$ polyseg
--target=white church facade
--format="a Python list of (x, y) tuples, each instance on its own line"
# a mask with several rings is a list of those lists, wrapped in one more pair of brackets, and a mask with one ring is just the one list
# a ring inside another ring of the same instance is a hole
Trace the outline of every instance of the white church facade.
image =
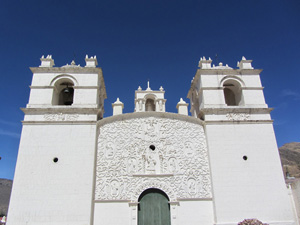
[(188, 113), (188, 104), (181, 99), (177, 105), (178, 113), (168, 113), (165, 106), (164, 89), (152, 90), (149, 84), (145, 91), (140, 86), (135, 92), (135, 108), (133, 113), (123, 114), (123, 103), (118, 99), (112, 104), (113, 116), (103, 118), (104, 99), (106, 99), (106, 89), (101, 68), (97, 67), (97, 57), (86, 57), (86, 66), (82, 67), (74, 64), (54, 68), (53, 56), (41, 57), (41, 66), (30, 68), (33, 73), (29, 102), (22, 110), (25, 114), (8, 216), (7, 225), (170, 225), (235, 225), (247, 219), (256, 219), (265, 223), (275, 225), (294, 225), (298, 224), (293, 204), (286, 187), (283, 175), (269, 108), (265, 101), (260, 76), (261, 70), (252, 68), (252, 60), (247, 60), (243, 57), (236, 69), (221, 64), (214, 66), (211, 59), (202, 58), (188, 93), (191, 117)]

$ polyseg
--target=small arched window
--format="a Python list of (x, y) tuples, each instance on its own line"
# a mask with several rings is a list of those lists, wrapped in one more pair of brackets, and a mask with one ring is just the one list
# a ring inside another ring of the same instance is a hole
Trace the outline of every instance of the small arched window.
[(242, 105), (242, 91), (241, 86), (238, 81), (233, 80), (229, 80), (224, 82), (223, 86), (225, 102), (227, 105), (228, 106), (235, 106)]
[(149, 98), (146, 100), (145, 107), (145, 111), (156, 111), (155, 103), (153, 99)]
[(55, 86), (53, 94), (52, 104), (55, 105), (64, 105), (69, 106), (73, 104), (74, 92), (74, 85), (72, 81), (68, 79), (62, 79), (64, 80), (60, 80), (53, 86)]

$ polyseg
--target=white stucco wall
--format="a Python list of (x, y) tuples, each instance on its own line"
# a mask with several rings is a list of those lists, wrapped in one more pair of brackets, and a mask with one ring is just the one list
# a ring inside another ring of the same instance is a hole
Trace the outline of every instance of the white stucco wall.
[(96, 203), (94, 207), (94, 220), (93, 224), (96, 225), (115, 225), (119, 224), (126, 225), (131, 225), (131, 209), (128, 203), (126, 202), (108, 202), (102, 203), (104, 202), (100, 203)]
[[(293, 222), (293, 216), (291, 206), (285, 184), (281, 167), (280, 160), (273, 129), (272, 124), (232, 123), (234, 124), (207, 124), (206, 128), (210, 159), (213, 189), (214, 202), (216, 215), (216, 224), (235, 224), (247, 218), (256, 218), (265, 223), (272, 224), (287, 224)], [(247, 160), (243, 160), (243, 156), (248, 156)]]
[(180, 203), (178, 207), (177, 208), (177, 219), (176, 224), (179, 225), (186, 225), (184, 224), (193, 225), (200, 225), (198, 224), (205, 225), (210, 225), (214, 224), (213, 205), (212, 201), (180, 201)]
[[(43, 124), (37, 125), (33, 124), (23, 126), (21, 141), (15, 174), (13, 187), (8, 215), (8, 225), (43, 224), (69, 224), (84, 225), (89, 224), (91, 213), (91, 203), (93, 187), (93, 176), (95, 149), (96, 125), (52, 124)], [(54, 163), (52, 159), (58, 157), (58, 162)]]

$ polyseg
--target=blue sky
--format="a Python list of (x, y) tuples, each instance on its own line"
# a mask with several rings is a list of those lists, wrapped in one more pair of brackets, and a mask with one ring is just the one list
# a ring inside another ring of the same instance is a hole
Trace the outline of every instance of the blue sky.
[(108, 96), (105, 102), (105, 118), (112, 115), (111, 105), (118, 96), (125, 105), (124, 113), (132, 112), (134, 108), (134, 92), (140, 84), (144, 90), (149, 78), (151, 89), (158, 89), (161, 85), (165, 88), (166, 106), (168, 112), (176, 112), (176, 105), (181, 96), (185, 99), (190, 86), (190, 82), (195, 74), (199, 58), (203, 56), (210, 57), (214, 60), (236, 68), (236, 63), (243, 56), (253, 60), (253, 67), (264, 69), (261, 78), (267, 104), (275, 110), (271, 113), (279, 147), (288, 142), (299, 142), (300, 112), (300, 13), (300, 2), (296, 0), (283, 1), (271, 0), (248, 1), (224, 0), (215, 1), (171, 0), (132, 1), (110, 0), (61, 1), (57, 0), (42, 1), (22, 0), (1, 0), (0, 5), (0, 78), (1, 85), (0, 136), (0, 178), (12, 179), (17, 155), (23, 115), (19, 107), (25, 107), (28, 101), (29, 91), (32, 75), (29, 67), (40, 66), (40, 56), (51, 54), (59, 67), (71, 62), (74, 57), (77, 64), (84, 65), (85, 55), (97, 55), (99, 66), (102, 67)]

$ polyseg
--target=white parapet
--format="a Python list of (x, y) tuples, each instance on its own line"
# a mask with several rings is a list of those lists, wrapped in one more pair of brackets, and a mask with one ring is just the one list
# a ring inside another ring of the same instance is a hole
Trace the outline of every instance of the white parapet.
[(253, 69), (251, 62), (252, 64), (252, 60), (245, 60), (247, 59), (243, 56), (241, 61), (239, 62), (237, 62), (237, 67), (239, 67), (241, 69)]
[(41, 65), (38, 67), (52, 67), (56, 64), (54, 64), (54, 60), (52, 59), (52, 55), (47, 55), (46, 59), (43, 54), (43, 56), (39, 59), (41, 60)]
[(210, 57), (207, 61), (206, 59), (203, 55), (203, 59), (201, 56), (199, 63), (199, 68), (204, 69), (211, 69), (211, 65), (212, 61)]
[(96, 56), (93, 57), (92, 55), (89, 59), (88, 55), (87, 54), (85, 59), (86, 63), (86, 66), (84, 67), (96, 67), (98, 64)]

